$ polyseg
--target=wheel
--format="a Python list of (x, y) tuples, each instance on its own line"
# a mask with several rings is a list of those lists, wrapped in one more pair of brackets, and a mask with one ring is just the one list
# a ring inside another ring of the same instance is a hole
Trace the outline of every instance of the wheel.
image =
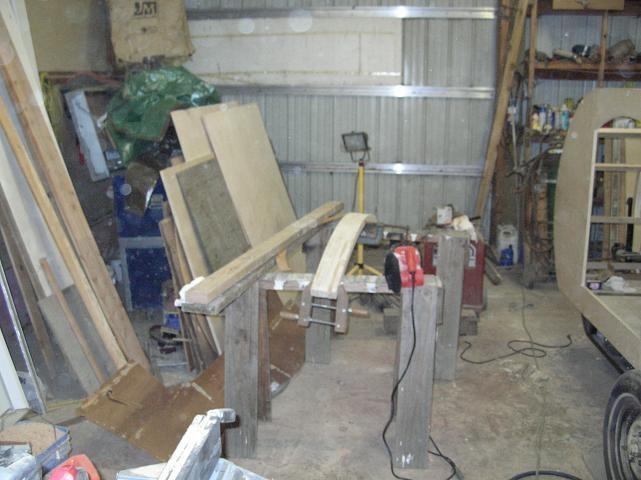
[(636, 370), (631, 370), (620, 376), (613, 388), (607, 405), (603, 430), (604, 457), (607, 476), (607, 480), (641, 480), (641, 373)]

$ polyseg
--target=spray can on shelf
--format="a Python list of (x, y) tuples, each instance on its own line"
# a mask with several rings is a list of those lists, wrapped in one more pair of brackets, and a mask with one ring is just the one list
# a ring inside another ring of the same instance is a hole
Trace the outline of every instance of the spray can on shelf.
[(548, 109), (546, 105), (539, 105), (538, 109), (539, 119), (539, 123), (543, 129), (548, 122)]
[(561, 108), (561, 129), (565, 131), (569, 130), (570, 116), (570, 110), (566, 104), (564, 103)]

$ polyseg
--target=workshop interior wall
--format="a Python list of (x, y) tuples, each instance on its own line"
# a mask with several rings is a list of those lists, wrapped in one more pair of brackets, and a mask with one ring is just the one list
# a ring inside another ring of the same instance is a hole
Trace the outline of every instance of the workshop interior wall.
[[(221, 88), (224, 99), (259, 104), (296, 211), (299, 216), (331, 198), (344, 201), (348, 210), (354, 205), (355, 173), (329, 170), (332, 164), (353, 165), (349, 155), (342, 151), (340, 134), (352, 131), (365, 131), (369, 135), (372, 164), (399, 163), (428, 168), (429, 174), (401, 175), (370, 173), (366, 180), (366, 209), (384, 222), (420, 228), (427, 222), (437, 206), (452, 203), (457, 210), (471, 214), (479, 181), (493, 109), (493, 90), (495, 85), (496, 19), (403, 19), (402, 85), (446, 88), (442, 91), (409, 98), (397, 98), (388, 95), (344, 93), (333, 95), (303, 88), (294, 93), (278, 93), (235, 90), (230, 94)], [(390, 6), (397, 2), (285, 1), (242, 1), (242, 8), (286, 8), (358, 6)], [(438, 1), (411, 2), (411, 6), (429, 6), (467, 8), (496, 7), (493, 0), (462, 2)], [(239, 8), (239, 2), (186, 0), (188, 12), (211, 9)], [(292, 164), (303, 164), (301, 168), (286, 168)]]

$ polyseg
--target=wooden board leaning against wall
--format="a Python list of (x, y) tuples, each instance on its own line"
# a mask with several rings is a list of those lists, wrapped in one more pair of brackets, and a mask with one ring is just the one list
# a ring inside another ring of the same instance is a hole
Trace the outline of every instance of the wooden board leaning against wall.
[[(188, 262), (192, 278), (209, 275), (249, 249), (295, 221), (295, 214), (281, 175), (259, 111), (255, 105), (241, 106), (232, 103), (205, 106), (172, 112), (172, 117), (183, 151), (184, 162), (163, 170), (161, 174), (178, 233)], [(223, 326), (221, 318), (208, 316), (218, 350), (222, 351)], [(304, 271), (303, 253), (297, 252), (290, 257), (289, 264), (299, 271)], [(215, 117), (209, 130), (205, 124), (211, 115)], [(291, 300), (292, 294), (283, 294), (283, 301)], [(247, 202), (244, 197), (252, 196), (253, 201)], [(261, 210), (259, 215), (254, 215), (253, 210)], [(240, 183), (244, 183), (244, 188), (239, 188)], [(246, 142), (249, 137), (255, 141)]]
[[(31, 80), (20, 55), (23, 50), (11, 32), (12, 26), (3, 14), (0, 24), (0, 39), (7, 47), (1, 51), (1, 72), (30, 148), (26, 154), (20, 153), (26, 150), (21, 137), (16, 134), (12, 143), (14, 153), (22, 158), (21, 168), (28, 181), (33, 195), (42, 199), (39, 205), (58, 247), (63, 255), (65, 266), (74, 271), (74, 282), (81, 293), (86, 306), (110, 353), (116, 367), (122, 365), (125, 358), (133, 360), (148, 368), (149, 364), (145, 354), (137, 339), (125, 310), (113, 285), (83, 213), (44, 108), (42, 95), (36, 82)], [(52, 199), (41, 196), (48, 188)], [(10, 128), (7, 121), (4, 126), (5, 132)]]

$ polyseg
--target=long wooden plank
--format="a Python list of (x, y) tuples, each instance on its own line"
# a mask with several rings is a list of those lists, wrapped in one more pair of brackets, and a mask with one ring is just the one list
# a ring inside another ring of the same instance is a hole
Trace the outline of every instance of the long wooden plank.
[(213, 152), (207, 136), (201, 119), (206, 115), (213, 112), (224, 110), (237, 106), (237, 102), (233, 101), (220, 104), (210, 105), (186, 109), (176, 110), (171, 113), (171, 117), (181, 146), (182, 153), (186, 162), (205, 159), (213, 157)]
[(258, 356), (259, 302), (259, 289), (257, 283), (253, 285), (226, 308), (225, 314), (227, 321), (225, 336), (225, 378), (229, 380), (225, 384), (224, 392), (225, 402), (225, 407), (234, 409), (239, 419), (238, 426), (225, 428), (225, 444), (226, 452), (230, 457), (249, 458), (255, 454), (257, 434), (258, 406)]
[[(203, 117), (203, 123), (215, 155), (223, 175), (242, 227), (251, 246), (255, 246), (269, 238), (296, 220), (296, 216), (277, 163), (257, 104), (248, 104), (212, 113)], [(290, 265), (294, 271), (304, 271), (304, 257), (300, 254), (290, 259)]]
[(440, 320), (443, 289), (437, 277), (427, 275), (424, 286), (416, 287), (414, 293), (409, 287), (402, 290), (402, 317), (398, 337), (398, 361), (396, 378), (400, 378), (412, 354), (412, 360), (405, 375), (402, 379), (397, 392), (397, 409), (395, 423), (395, 436), (392, 446), (394, 465), (400, 468), (426, 468), (428, 464), (428, 454), (432, 400), (436, 330), (436, 324)]
[(443, 284), (443, 308), (442, 321), (438, 327), (435, 358), (435, 378), (442, 380), (454, 380), (456, 373), (457, 352), (460, 322), (462, 309), (463, 279), (469, 243), (467, 236), (456, 235), (463, 232), (454, 232), (450, 234), (446, 232), (439, 236), (438, 251), (438, 262), (436, 274)]
[[(136, 336), (130, 321), (108, 273), (79, 202), (48, 120), (44, 111), (41, 92), (33, 91), (21, 60), (18, 56), (4, 18), (0, 18), (0, 41), (5, 47), (0, 50), (0, 70), (19, 113), (19, 117), (32, 149), (36, 161), (48, 184), (65, 227), (81, 262), (80, 266), (87, 272), (84, 277), (87, 287), (77, 286), (84, 296), (88, 297), (87, 290), (93, 290), (94, 301), (89, 300), (88, 310), (97, 315), (97, 307), (102, 309), (107, 329), (112, 330), (122, 351), (119, 356), (113, 346), (108, 347), (112, 354), (119, 357), (123, 353), (129, 358), (136, 361), (145, 368), (149, 368), (149, 362)], [(106, 334), (105, 325), (100, 325), (99, 330)], [(123, 364), (120, 359), (116, 365)]]
[(641, 218), (630, 217), (624, 216), (590, 216), (590, 223), (601, 224), (641, 224)]
[(104, 383), (107, 379), (89, 345), (86, 338), (79, 325), (64, 295), (57, 282), (54, 274), (46, 258), (42, 258), (40, 262), (53, 294), (58, 301), (64, 316), (72, 331), (81, 350), (100, 384)]
[(618, 138), (633, 137), (637, 137), (641, 136), (641, 128), (601, 128), (597, 130), (597, 134), (598, 138)]
[(189, 163), (191, 164), (183, 163), (164, 169), (160, 173), (163, 184), (171, 209), (175, 225), (187, 258), (188, 263), (193, 276), (195, 277), (208, 275), (210, 272), (207, 266), (207, 261), (199, 241), (188, 209), (181, 191), (180, 186), (177, 180), (177, 174), (186, 169), (211, 161), (211, 157), (203, 159)]
[(626, 164), (604, 163), (600, 163), (595, 165), (595, 171), (616, 172), (637, 172), (641, 171), (641, 164)]
[[(159, 228), (164, 244), (175, 292), (179, 291), (184, 283), (180, 270), (177, 257), (177, 250), (175, 230), (172, 217), (167, 217), (159, 222)], [(185, 343), (185, 347), (186, 357), (190, 365), (200, 371), (204, 369), (204, 365), (200, 353), (199, 337), (192, 334), (193, 330), (188, 324), (190, 320), (187, 313), (179, 310), (179, 315), (184, 336), (191, 341)]]
[(126, 358), (111, 330), (94, 292), (76, 254), (39, 178), (36, 170), (30, 161), (26, 150), (10, 117), (5, 104), (0, 99), (0, 125), (3, 129), (21, 170), (24, 174), (31, 191), (74, 282), (103, 342), (117, 369), (126, 364)]
[(282, 251), (312, 232), (330, 218), (341, 210), (343, 206), (342, 202), (333, 201), (323, 205), (286, 227), (270, 238), (256, 246), (209, 276), (202, 281), (185, 292), (185, 308), (190, 304), (205, 306), (230, 289), (243, 278), (258, 269)]
[(488, 198), (497, 158), (498, 146), (500, 142), (506, 117), (509, 98), (513, 77), (518, 61), (522, 43), (528, 4), (529, 0), (519, 0), (518, 3), (507, 56), (499, 84), (499, 88), (492, 125), (485, 158), (484, 169), (476, 201), (475, 214), (481, 217), (485, 212), (485, 208)]
[(347, 213), (340, 221), (334, 230), (328, 242), (311, 285), (311, 296), (328, 299), (336, 299), (339, 285), (345, 273), (357, 240), (366, 223), (376, 222), (373, 215), (357, 213)]
[(17, 234), (16, 225), (10, 209), (10, 205), (1, 187), (0, 190), (0, 234), (16, 276), (17, 282), (24, 301), (28, 316), (33, 327), (37, 342), (42, 351), (48, 373), (53, 373), (55, 369), (55, 358), (51, 343), (51, 339), (45, 325), (43, 317), (38, 305), (38, 296), (32, 278), (29, 273), (29, 260), (25, 248)]

